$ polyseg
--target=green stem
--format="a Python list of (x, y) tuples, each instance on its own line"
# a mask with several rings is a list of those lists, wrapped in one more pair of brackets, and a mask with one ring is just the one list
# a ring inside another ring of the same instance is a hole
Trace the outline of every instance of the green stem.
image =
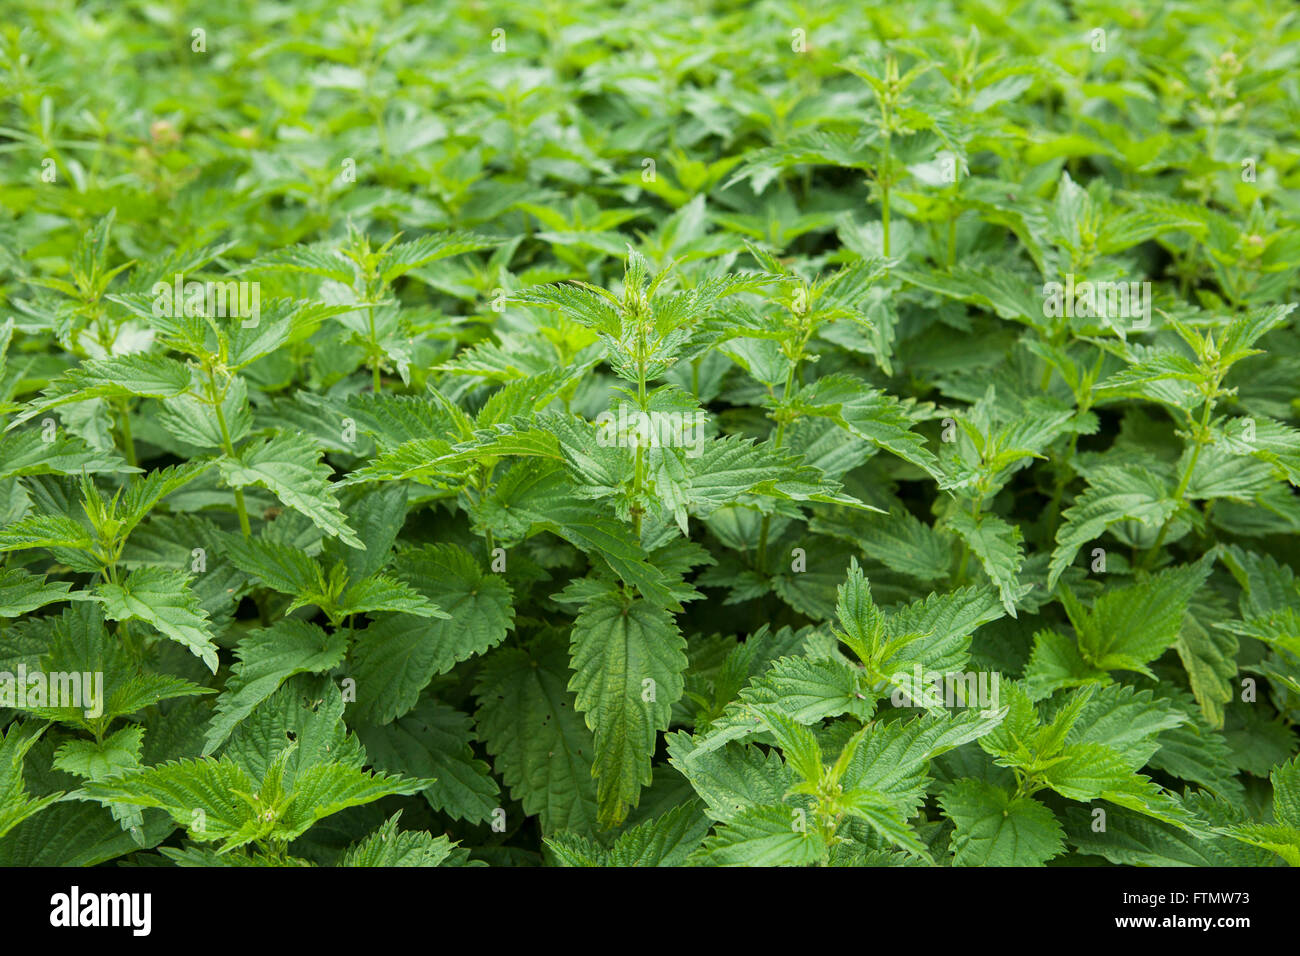
[(131, 426), (129, 420), (129, 406), (127, 401), (124, 397), (115, 402), (119, 412), (120, 420), (120, 429), (125, 457), (129, 465), (133, 467), (137, 466), (137, 457), (135, 452)]
[[(766, 552), (770, 528), (771, 514), (765, 514), (762, 520), (760, 535), (756, 556), (756, 570), (762, 573), (765, 568)], [(793, 388), (794, 379), (798, 361), (791, 361), (782, 396), (783, 400), (788, 400)], [(786, 422), (782, 419), (778, 423), (774, 441), (774, 450), (782, 447), (785, 435)]]
[(1143, 556), (1142, 565), (1143, 569), (1148, 568), (1162, 546), (1171, 526), (1182, 506), (1186, 492), (1202, 450), (1206, 443), (1204, 435), (1207, 429), (1214, 402), (1212, 397), (1217, 388), (1217, 382), (1206, 399), (1204, 404), (1199, 428), (1194, 436), (1194, 448), (1174, 493), (1175, 509), (1162, 525), (1153, 547)]
[(887, 183), (882, 183), (883, 204), (882, 208), (883, 250), (884, 257), (890, 257), (890, 208), (889, 187)]
[(1078, 433), (1076, 432), (1071, 438), (1065, 461), (1061, 465), (1058, 471), (1051, 505), (1048, 512), (1049, 520), (1048, 539), (1053, 541), (1059, 522), (1059, 509), (1065, 485), (1069, 482), (1072, 472), (1070, 464), (1074, 459), (1077, 451)]
[[(964, 585), (967, 580), (967, 571), (970, 554), (969, 544), (963, 536), (957, 578), (958, 583)], [(982, 509), (983, 495), (972, 500), (971, 513), (977, 522)]]
[[(485, 465), (480, 468), (479, 487), (479, 500), (480, 502), (487, 496), (490, 476), (488, 467)], [(495, 548), (494, 536), (491, 528), (485, 528), (485, 542), (488, 554), (489, 564), (491, 562), (492, 554)]]
[[(632, 513), (634, 529), (638, 542), (641, 537), (643, 509), (641, 500), (644, 481), (644, 455), (640, 432), (638, 428), (635, 452), (634, 477), (634, 499), (632, 505)], [(640, 412), (647, 412), (646, 361), (647, 342), (646, 344), (645, 317), (638, 315), (637, 365), (638, 377), (638, 407)]]
[(382, 386), (380, 368), (380, 349), (377, 337), (374, 316), (374, 303), (369, 303), (368, 308), (369, 336), (370, 337), (371, 353), (370, 359), (372, 374), (372, 385), (375, 395), (381, 394)]
[(887, 102), (882, 102), (881, 108), (884, 139), (884, 154), (879, 179), (882, 195), (882, 249), (885, 257), (890, 257), (890, 172), (892, 156), (891, 139), (891, 112)]
[[(209, 370), (208, 381), (209, 396), (211, 400), (220, 429), (224, 453), (231, 458), (235, 458), (235, 453), (223, 407), (224, 395), (218, 398), (215, 384)], [(251, 537), (251, 527), (247, 511), (245, 499), (242, 488), (233, 488), (234, 495), (241, 531), (244, 537)]]

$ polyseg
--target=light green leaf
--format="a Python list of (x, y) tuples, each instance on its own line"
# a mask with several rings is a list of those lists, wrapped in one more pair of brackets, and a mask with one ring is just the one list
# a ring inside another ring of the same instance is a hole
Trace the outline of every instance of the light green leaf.
[(340, 867), (438, 867), (457, 845), (445, 835), (434, 837), (426, 831), (398, 831), (397, 826), (402, 811), (398, 811), (373, 833), (344, 852), (336, 865)]
[(590, 600), (578, 615), (571, 636), (572, 677), (568, 687), (575, 692), (577, 705), (596, 737), (594, 766), (601, 823), (614, 826), (636, 805), (641, 786), (651, 781), (650, 766), (659, 730), (666, 730), (673, 705), (684, 691), (683, 673), (686, 668), (685, 644), (669, 612), (642, 600), (610, 592)]
[(134, 396), (164, 398), (179, 395), (190, 387), (191, 371), (187, 366), (175, 360), (161, 356), (138, 353), (113, 358), (85, 360), (80, 366), (70, 369), (45, 389), (40, 398), (28, 404), (7, 426), (7, 431), (56, 406), (99, 398), (121, 398)]
[(1017, 614), (1014, 602), (1017, 592), (1018, 573), (1023, 562), (1022, 536), (1019, 528), (990, 513), (982, 513), (977, 517), (959, 509), (948, 518), (948, 525), (965, 541), (997, 588), (1002, 604), (1008, 615), (1014, 618)]
[(259, 704), (271, 697), (284, 681), (295, 674), (329, 671), (343, 660), (347, 645), (347, 631), (338, 631), (328, 635), (318, 626), (286, 617), (270, 627), (251, 631), (234, 650), (239, 662), (233, 665), (205, 736), (204, 755), (211, 754), (226, 740), (233, 728)]
[(956, 825), (951, 844), (956, 866), (1039, 866), (1062, 852), (1064, 848), (1062, 827), (1050, 809), (1031, 797), (1014, 797), (999, 787), (976, 780), (966, 779), (954, 783), (943, 792), (939, 803)]
[(786, 806), (752, 806), (742, 810), (726, 823), (719, 825), (698, 854), (698, 859), (708, 866), (806, 866), (819, 862), (828, 850), (816, 826), (800, 825), (799, 811)]
[(75, 600), (84, 597), (80, 592), (70, 592), (71, 582), (46, 582), (44, 575), (36, 575), (19, 568), (0, 568), (0, 618), (20, 617), (38, 608), (61, 601)]
[(288, 506), (307, 516), (319, 528), (327, 534), (336, 536), (352, 547), (361, 549), (365, 547), (348, 525), (328, 481), (330, 469), (320, 461), (321, 451), (308, 439), (300, 435), (283, 434), (247, 446), (232, 457), (224, 457), (217, 461), (224, 479), (233, 489), (253, 485), (268, 489)]
[(218, 666), (217, 652), (210, 629), (208, 615), (189, 585), (192, 576), (179, 571), (147, 567), (132, 572), (120, 585), (106, 582), (96, 586), (96, 595), (103, 604), (105, 616), (116, 621), (141, 620), (171, 639), (186, 647), (216, 673)]

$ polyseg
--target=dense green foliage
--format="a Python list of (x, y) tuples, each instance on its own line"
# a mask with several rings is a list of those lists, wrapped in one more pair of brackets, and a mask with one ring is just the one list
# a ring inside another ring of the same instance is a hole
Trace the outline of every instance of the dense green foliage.
[[(1226, 0), (1163, 3), (555, 2), (37, 3), (12, 3), (0, 31), (0, 857), (3, 865), (1008, 865), (1300, 865), (1300, 499), (1300, 280), (1300, 20), (1288, 5)], [(93, 700), (34, 695), (29, 677), (102, 676)]]

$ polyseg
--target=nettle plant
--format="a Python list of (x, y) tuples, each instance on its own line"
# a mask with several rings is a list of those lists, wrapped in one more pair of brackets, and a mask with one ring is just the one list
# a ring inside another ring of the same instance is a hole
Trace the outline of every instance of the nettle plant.
[[(1101, 25), (1044, 5), (917, 3), (872, 9), (830, 0), (812, 13), (762, 5), (572, 3), (543, 13), (486, 0), (471, 18), (451, 5), (297, 4), (293, 19), (248, 0), (205, 12), (206, 48), (183, 45), (137, 0), (96, 11), (95, 31), (34, 8), (29, 29), (0, 29), (0, 297), (0, 864), (245, 866), (684, 865), (1300, 865), (1300, 421), (1294, 17), (1247, 2), (1119, 12)], [(87, 86), (80, 67), (104, 47), (124, 65)]]

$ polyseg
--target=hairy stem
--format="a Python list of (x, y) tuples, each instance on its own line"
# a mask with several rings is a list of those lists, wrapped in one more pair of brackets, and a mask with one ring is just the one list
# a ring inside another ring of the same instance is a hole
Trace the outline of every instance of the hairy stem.
[(1205, 437), (1214, 403), (1213, 395), (1217, 388), (1217, 381), (1216, 388), (1212, 389), (1204, 404), (1199, 428), (1193, 436), (1194, 446), (1190, 457), (1173, 495), (1175, 509), (1162, 525), (1154, 544), (1142, 558), (1142, 568), (1148, 568), (1154, 560), (1164, 542), (1169, 531), (1182, 505), (1201, 452), (1206, 442)]
[[(634, 529), (639, 542), (641, 534), (643, 511), (642, 497), (644, 484), (644, 454), (642, 437), (638, 428), (635, 452), (633, 501), (631, 509)], [(638, 408), (640, 412), (647, 412), (647, 347), (645, 324), (645, 316), (638, 316), (637, 364)]]
[(368, 308), (369, 333), (371, 350), (370, 361), (372, 373), (372, 384), (373, 390), (376, 395), (380, 394), (382, 390), (382, 385), (380, 369), (380, 351), (377, 336), (374, 315), (374, 303), (369, 303)]
[[(210, 370), (208, 380), (208, 387), (209, 395), (218, 423), (221, 435), (223, 450), (228, 457), (235, 458), (235, 453), (226, 418), (223, 411), (224, 393), (220, 397)], [(234, 488), (233, 490), (241, 531), (244, 537), (251, 537), (251, 528), (244, 495), (242, 488)]]
[(114, 401), (119, 414), (120, 428), (124, 454), (129, 465), (136, 467), (138, 463), (133, 440), (132, 431), (129, 419), (129, 405), (126, 398)]
[[(756, 554), (756, 568), (760, 573), (765, 569), (766, 554), (771, 518), (771, 514), (765, 514), (762, 520), (759, 541)], [(782, 396), (783, 400), (788, 400), (792, 390), (797, 366), (797, 360), (790, 364)], [(774, 450), (782, 447), (785, 435), (786, 424), (785, 420), (779, 420), (774, 440)]]

